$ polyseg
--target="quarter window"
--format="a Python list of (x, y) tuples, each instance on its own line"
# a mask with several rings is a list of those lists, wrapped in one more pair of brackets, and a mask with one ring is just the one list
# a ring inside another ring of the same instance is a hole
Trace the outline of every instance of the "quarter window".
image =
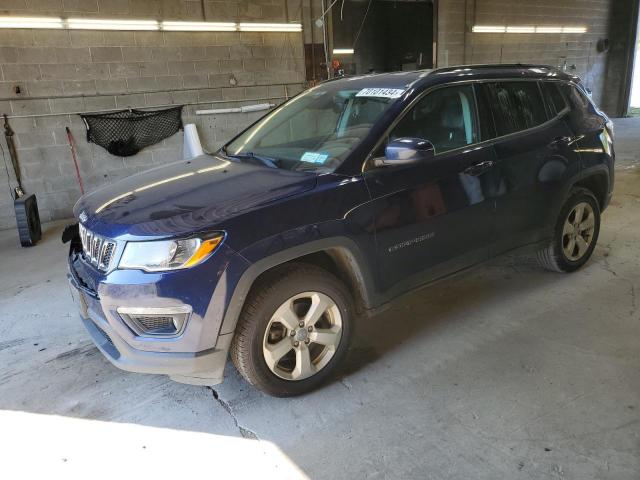
[(562, 112), (567, 106), (566, 102), (561, 92), (557, 83), (551, 82), (544, 82), (543, 84), (547, 102), (553, 116), (556, 116)]
[(577, 88), (573, 85), (563, 84), (561, 88), (565, 94), (571, 105), (573, 109), (576, 109), (582, 111), (588, 111), (591, 106), (589, 99)]
[(536, 82), (518, 81), (520, 82), (510, 82), (490, 83), (486, 84), (487, 89), (494, 114), (497, 135), (501, 136), (532, 128), (547, 121), (547, 116), (540, 90)]
[(428, 94), (415, 105), (399, 122), (390, 135), (390, 140), (405, 137), (418, 138), (430, 141), (434, 146), (436, 153), (441, 153), (468, 145), (478, 141), (478, 133), (473, 88), (468, 85), (463, 86), (442, 88)]

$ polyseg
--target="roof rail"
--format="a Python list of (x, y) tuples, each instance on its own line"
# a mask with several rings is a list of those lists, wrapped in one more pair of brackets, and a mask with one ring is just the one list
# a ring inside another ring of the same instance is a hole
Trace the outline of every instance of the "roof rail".
[(320, 81), (315, 84), (318, 85), (346, 78), (352, 78), (350, 77), (360, 76), (358, 75), (349, 74), (346, 74), (342, 75), (337, 75)]
[(430, 73), (438, 72), (442, 72), (451, 71), (458, 69), (464, 68), (479, 69), (502, 68), (540, 68), (550, 70), (558, 70), (557, 67), (541, 64), (528, 64), (524, 63), (502, 64), (496, 63), (498, 64), (475, 64), (461, 65), (437, 68)]

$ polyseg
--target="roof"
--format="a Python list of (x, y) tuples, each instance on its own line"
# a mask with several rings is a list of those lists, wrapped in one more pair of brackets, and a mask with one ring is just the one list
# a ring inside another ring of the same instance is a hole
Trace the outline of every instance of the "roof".
[(549, 65), (515, 63), (517, 64), (489, 64), (465, 65), (439, 68), (431, 72), (432, 75), (444, 75), (458, 77), (462, 75), (467, 76), (472, 76), (480, 78), (493, 78), (497, 75), (531, 78), (544, 78), (553, 77), (568, 80), (577, 78), (557, 68)]
[(371, 87), (394, 88), (407, 88), (418, 83), (425, 85), (465, 79), (520, 78), (542, 79), (551, 78), (579, 81), (579, 78), (568, 74), (552, 66), (533, 64), (484, 64), (482, 65), (464, 65), (441, 68), (433, 70), (422, 70), (403, 72), (380, 73), (352, 76), (339, 77), (328, 80), (328, 82), (338, 81), (343, 82), (353, 82), (355, 88)]

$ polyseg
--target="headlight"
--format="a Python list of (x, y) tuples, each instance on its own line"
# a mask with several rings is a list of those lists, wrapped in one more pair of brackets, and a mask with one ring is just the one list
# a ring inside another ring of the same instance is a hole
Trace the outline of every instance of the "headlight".
[(212, 238), (206, 239), (194, 238), (190, 239), (159, 241), (127, 242), (118, 266), (121, 269), (139, 269), (151, 272), (188, 268), (200, 263), (210, 256), (219, 246), (224, 238), (224, 234), (219, 234)]

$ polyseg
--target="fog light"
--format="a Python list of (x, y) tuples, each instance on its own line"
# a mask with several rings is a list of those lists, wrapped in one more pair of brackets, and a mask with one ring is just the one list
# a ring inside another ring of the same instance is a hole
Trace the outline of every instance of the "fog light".
[(178, 306), (174, 307), (120, 307), (116, 310), (120, 316), (127, 325), (139, 336), (168, 337), (172, 337), (179, 336), (183, 332), (192, 310), (190, 306)]

